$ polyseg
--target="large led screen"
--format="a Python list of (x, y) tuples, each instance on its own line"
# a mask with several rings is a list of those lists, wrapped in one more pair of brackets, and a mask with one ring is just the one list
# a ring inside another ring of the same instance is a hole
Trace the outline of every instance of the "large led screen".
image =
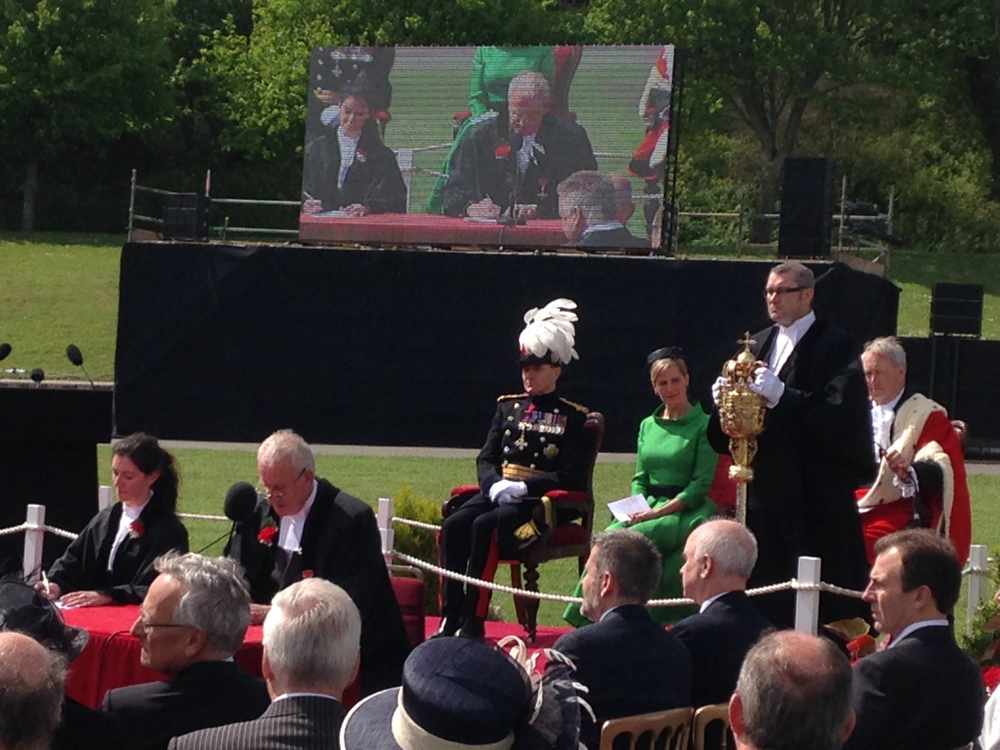
[(311, 58), (299, 233), (303, 241), (381, 245), (477, 246), (518, 248), (561, 247), (646, 252), (669, 243), (669, 198), (675, 152), (670, 113), (676, 92), (673, 46), (669, 46), (445, 47), (333, 47), (315, 49)]

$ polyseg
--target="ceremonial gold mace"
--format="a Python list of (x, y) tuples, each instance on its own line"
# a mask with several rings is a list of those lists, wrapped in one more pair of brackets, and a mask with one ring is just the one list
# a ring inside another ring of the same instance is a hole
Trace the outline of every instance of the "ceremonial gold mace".
[(766, 402), (764, 398), (750, 389), (757, 363), (750, 347), (754, 342), (747, 331), (739, 342), (744, 348), (723, 366), (722, 375), (728, 380), (728, 384), (720, 390), (719, 413), (722, 430), (730, 438), (729, 445), (733, 463), (729, 470), (729, 477), (737, 483), (736, 518), (742, 524), (746, 526), (747, 483), (753, 479), (752, 463), (757, 451), (757, 436), (763, 431)]

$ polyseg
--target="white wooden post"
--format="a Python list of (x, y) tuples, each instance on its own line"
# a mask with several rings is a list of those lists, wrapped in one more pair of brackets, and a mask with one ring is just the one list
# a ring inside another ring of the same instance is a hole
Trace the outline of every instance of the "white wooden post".
[(967, 602), (966, 632), (971, 634), (974, 618), (978, 607), (983, 598), (983, 581), (988, 575), (988, 547), (984, 545), (971, 545), (969, 559), (970, 572)]
[(114, 494), (112, 486), (100, 485), (98, 489), (98, 511), (104, 510), (112, 505), (114, 501)]
[[(816, 635), (818, 631), (819, 608), (820, 592), (816, 590), (796, 590), (795, 631)], [(797, 580), (801, 583), (818, 584), (821, 580), (821, 558), (803, 556), (798, 558), (798, 565)]]
[(394, 530), (392, 525), (393, 509), (393, 500), (390, 498), (379, 498), (377, 518), (381, 541), (383, 558), (387, 566), (392, 564), (394, 544)]
[(44, 538), (45, 515), (46, 509), (44, 505), (34, 504), (27, 504), (26, 524), (28, 527), (25, 531), (23, 554), (23, 568), (24, 580), (28, 583), (34, 583), (41, 578)]

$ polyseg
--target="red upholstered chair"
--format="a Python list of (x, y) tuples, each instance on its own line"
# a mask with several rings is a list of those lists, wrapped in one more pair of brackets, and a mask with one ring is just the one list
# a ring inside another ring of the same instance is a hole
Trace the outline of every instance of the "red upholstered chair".
[[(593, 487), (593, 469), (604, 437), (605, 419), (601, 412), (589, 412), (584, 426), (589, 438), (588, 459), (585, 470), (586, 490), (573, 490), (555, 489), (547, 493), (536, 510), (539, 520), (544, 520), (551, 531), (546, 539), (535, 543), (520, 552), (516, 558), (501, 560), (499, 565), (510, 564), (512, 587), (538, 592), (539, 568), (540, 563), (563, 558), (576, 557), (581, 575), (589, 555), (594, 513)], [(535, 641), (539, 600), (515, 595), (514, 602), (518, 621), (525, 629), (530, 639)], [(459, 507), (463, 499), (468, 499), (480, 491), (479, 485), (467, 484), (453, 488), (449, 500), (442, 506), (442, 516), (446, 517), (450, 509)]]
[(411, 647), (415, 647), (425, 640), (424, 573), (414, 566), (394, 564), (390, 566), (390, 580), (395, 597), (399, 605), (405, 630)]

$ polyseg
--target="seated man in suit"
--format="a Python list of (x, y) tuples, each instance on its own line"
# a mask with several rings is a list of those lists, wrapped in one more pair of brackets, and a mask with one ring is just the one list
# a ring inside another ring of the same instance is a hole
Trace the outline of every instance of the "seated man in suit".
[[(484, 446), (476, 457), (479, 490), (446, 516), (442, 527), (439, 545), (442, 567), (480, 579), (492, 580), (499, 562), (538, 539), (542, 531), (535, 522), (535, 511), (546, 492), (556, 488), (582, 491), (586, 483), (586, 407), (560, 397), (557, 387), (563, 368), (579, 357), (573, 346), (575, 338), (576, 304), (568, 299), (555, 299), (543, 308), (533, 308), (524, 315), (526, 325), (519, 338), (523, 393), (500, 396)], [(482, 637), (491, 591), (448, 578), (443, 587), (443, 619), (437, 636)]]
[(677, 623), (671, 631), (688, 649), (691, 655), (693, 671), (692, 700), (695, 707), (726, 702), (734, 690), (744, 655), (772, 625), (759, 613), (744, 592), (757, 557), (757, 545), (753, 534), (741, 524), (727, 520), (714, 520), (697, 527), (686, 540), (681, 575), (684, 595), (700, 605), (700, 612)]
[(281, 430), (268, 437), (258, 448), (257, 465), (262, 493), (252, 514), (235, 525), (235, 531), (225, 553), (242, 564), (250, 584), (253, 622), (262, 622), (272, 597), (278, 591), (299, 580), (314, 576), (326, 579), (345, 589), (358, 607), (362, 620), (362, 643), (361, 689), (363, 694), (398, 684), (409, 647), (401, 616), (381, 551), (381, 542), (374, 513), (368, 505), (315, 475), (315, 457), (309, 445), (292, 430)]
[(871, 605), (872, 618), (879, 633), (890, 637), (889, 647), (857, 662), (852, 702), (858, 723), (845, 748), (859, 750), (892, 747), (901, 750), (951, 749), (963, 746), (977, 737), (983, 722), (984, 692), (979, 668), (957, 646), (949, 617), (958, 598), (961, 584), (961, 567), (950, 542), (927, 529), (908, 529), (881, 538), (875, 545), (876, 558), (863, 599)]
[(620, 529), (595, 535), (582, 581), (582, 613), (594, 623), (560, 637), (554, 648), (570, 658), (578, 669), (575, 678), (590, 690), (585, 698), (593, 709), (597, 721), (592, 723), (586, 714), (581, 717), (580, 740), (591, 750), (599, 745), (600, 729), (605, 720), (691, 705), (691, 660), (686, 648), (670, 633), (654, 622), (644, 606), (658, 583), (661, 572), (661, 557), (654, 544), (638, 532)]
[(338, 124), (333, 128), (324, 128), (322, 134), (310, 141), (305, 150), (303, 173), (303, 213), (315, 213), (339, 209), (352, 216), (386, 213), (404, 213), (406, 209), (406, 188), (394, 153), (383, 142), (371, 114), (369, 92), (353, 88), (340, 105)]
[(276, 595), (264, 622), (262, 669), (273, 702), (259, 718), (198, 731), (173, 739), (169, 750), (255, 750), (262, 748), (325, 750), (338, 747), (339, 730), (345, 714), (341, 695), (357, 674), (360, 659), (361, 619), (358, 609), (345, 591), (334, 584), (318, 578), (310, 578), (291, 585)]
[(971, 513), (963, 451), (959, 437), (942, 405), (906, 387), (906, 354), (896, 337), (881, 337), (867, 343), (861, 357), (871, 403), (875, 458), (879, 465), (878, 477), (872, 486), (858, 491), (864, 542), (869, 561), (874, 562), (874, 544), (881, 537), (910, 526), (932, 528), (951, 538), (961, 563), (967, 559), (971, 540)]
[(596, 169), (596, 160), (586, 131), (575, 123), (559, 119), (550, 113), (550, 85), (542, 73), (526, 72), (512, 78), (508, 90), (509, 120), (502, 121), (495, 112), (486, 112), (469, 125), (453, 148), (446, 166), (447, 177), (442, 190), (443, 212), (448, 215), (495, 219), (505, 213), (509, 219), (557, 218), (556, 186), (576, 170)]
[(633, 236), (618, 217), (618, 207), (616, 199), (616, 189), (611, 180), (594, 171), (578, 171), (558, 184), (559, 211), (563, 232), (569, 241), (583, 247), (609, 247), (613, 248), (642, 246), (646, 243)]
[(962, 571), (952, 543), (927, 529), (907, 529), (883, 537), (875, 543), (875, 562), (864, 598), (872, 607), (872, 618), (879, 633), (889, 636), (889, 647), (862, 659), (855, 665), (853, 703), (859, 722), (846, 746), (852, 750), (891, 747), (903, 750), (948, 749), (963, 746), (977, 737), (983, 724), (984, 691), (979, 668), (958, 648), (949, 618), (962, 584)]
[(781, 631), (764, 636), (746, 655), (729, 707), (730, 724), (739, 750), (838, 750), (855, 725), (850, 703), (852, 672), (846, 657), (830, 640), (794, 631)]
[(231, 658), (242, 644), (250, 618), (249, 593), (239, 566), (230, 560), (199, 555), (169, 553), (157, 559), (155, 566), (159, 574), (151, 585), (131, 631), (141, 642), (141, 665), (170, 675), (168, 682), (153, 682), (114, 689), (106, 694), (102, 710), (108, 713), (132, 748), (165, 748), (172, 737), (199, 729), (257, 717), (270, 702), (263, 681), (241, 671)]
[(66, 672), (66, 663), (59, 655), (46, 648), (27, 635), (14, 632), (2, 632), (0, 636), (0, 748), (7, 750), (31, 750), (48, 747), (60, 719)]

